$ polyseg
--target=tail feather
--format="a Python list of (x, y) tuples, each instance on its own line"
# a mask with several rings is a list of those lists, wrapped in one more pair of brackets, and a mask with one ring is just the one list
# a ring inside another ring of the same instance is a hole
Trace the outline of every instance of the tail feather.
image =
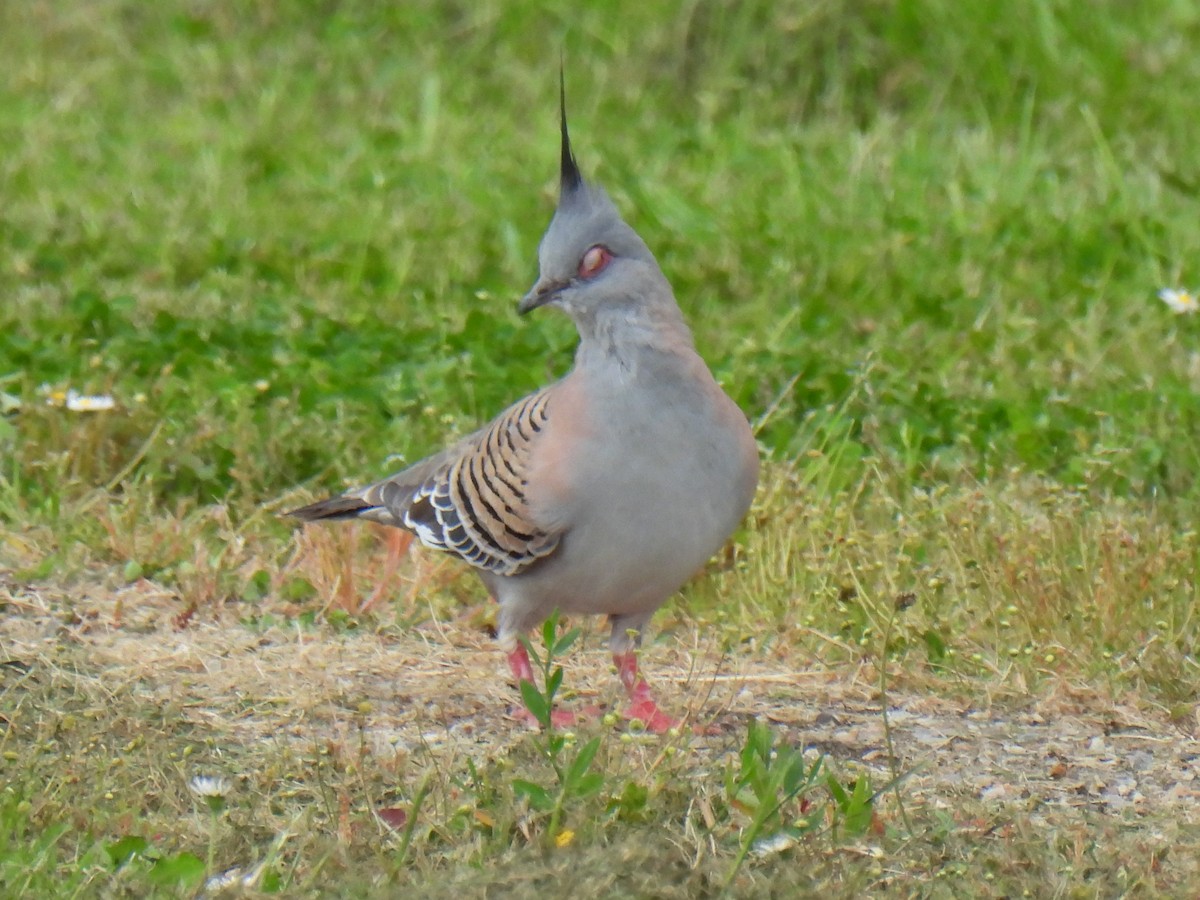
[(359, 498), (351, 496), (336, 496), (284, 513), (284, 515), (307, 521), (330, 520), (356, 518), (369, 510), (375, 509), (375, 506)]

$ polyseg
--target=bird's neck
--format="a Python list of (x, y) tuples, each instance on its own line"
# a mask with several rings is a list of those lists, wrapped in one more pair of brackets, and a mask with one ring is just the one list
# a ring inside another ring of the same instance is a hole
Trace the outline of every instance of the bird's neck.
[(672, 303), (670, 307), (622, 311), (618, 314), (597, 316), (584, 325), (580, 323), (580, 342), (576, 354), (576, 369), (615, 369), (623, 380), (634, 377), (646, 367), (645, 363), (658, 357), (695, 357), (693, 338), (677, 307)]

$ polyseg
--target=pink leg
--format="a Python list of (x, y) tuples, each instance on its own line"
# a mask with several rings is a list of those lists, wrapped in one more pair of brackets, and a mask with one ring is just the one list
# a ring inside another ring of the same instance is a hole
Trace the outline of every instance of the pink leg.
[(662, 734), (680, 725), (680, 720), (662, 712), (653, 698), (647, 682), (639, 676), (636, 651), (614, 654), (614, 662), (617, 666), (619, 677), (631, 701), (630, 707), (625, 714), (626, 718), (639, 720), (644, 723), (647, 730), (657, 734)]
[(513, 650), (508, 653), (507, 657), (512, 673), (518, 684), (522, 681), (527, 681), (534, 685), (534, 675), (530, 659), (523, 643), (518, 642)]
[[(532, 665), (527, 652), (523, 644), (518, 642), (516, 646), (507, 656), (511, 671), (518, 684), (523, 681), (536, 685)], [(568, 728), (576, 724), (576, 716), (567, 710), (551, 710), (552, 725), (556, 728)], [(532, 712), (523, 705), (513, 712), (514, 717), (535, 728), (540, 728), (540, 724)]]

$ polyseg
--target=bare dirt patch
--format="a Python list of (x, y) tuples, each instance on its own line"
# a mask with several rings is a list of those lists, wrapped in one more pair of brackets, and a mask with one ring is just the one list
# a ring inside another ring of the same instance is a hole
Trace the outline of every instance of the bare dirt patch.
[[(430, 625), (405, 633), (276, 626), (254, 631), (229, 612), (195, 614), (184, 622), (172, 596), (143, 581), (120, 590), (67, 591), (10, 584), (2, 589), (6, 607), (0, 622), (0, 651), (9, 672), (54, 669), (60, 676), (132, 688), (150, 704), (170, 701), (182, 711), (181, 724), (202, 728), (221, 743), (312, 742), (358, 736), (376, 753), (501, 754), (526, 733), (507, 713), (517, 699), (501, 657), (486, 635)], [(968, 800), (995, 807), (1018, 806), (1028, 814), (1170, 815), (1179, 824), (1200, 822), (1200, 744), (1192, 732), (1156, 709), (1115, 702), (1093, 691), (1065, 689), (1021, 702), (985, 705), (894, 688), (882, 702), (877, 683), (857, 671), (784, 671), (752, 656), (729, 657), (699, 638), (691, 646), (659, 644), (647, 650), (646, 665), (668, 709), (690, 709), (694, 721), (711, 723), (710, 732), (690, 738), (693, 750), (718, 762), (739, 750), (747, 717), (763, 716), (791, 741), (871, 770), (873, 783), (884, 784), (897, 772), (905, 773), (903, 794), (911, 801), (951, 809)], [(618, 699), (604, 649), (594, 642), (568, 659), (569, 704), (614, 704)]]

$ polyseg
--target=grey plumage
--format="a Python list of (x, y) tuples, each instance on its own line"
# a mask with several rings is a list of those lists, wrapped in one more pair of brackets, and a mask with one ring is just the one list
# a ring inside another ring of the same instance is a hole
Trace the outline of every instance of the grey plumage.
[(528, 675), (528, 662), (515, 639), (558, 608), (568, 612), (606, 614), (612, 619), (611, 645), (637, 714), (659, 730), (672, 721), (654, 706), (631, 651), (651, 614), (720, 548), (746, 512), (756, 487), (758, 464), (755, 443), (744, 415), (719, 387), (697, 352), (666, 278), (645, 243), (621, 217), (604, 190), (583, 180), (572, 152), (562, 100), (560, 194), (557, 209), (539, 247), (540, 277), (518, 307), (522, 313), (551, 304), (570, 315), (580, 334), (575, 366), (564, 379), (519, 401), (486, 426), (446, 450), (376, 484), (291, 512), (303, 520), (359, 517), (410, 530), (426, 545), (454, 553), (475, 567), (500, 605), (499, 636), (519, 679)]

